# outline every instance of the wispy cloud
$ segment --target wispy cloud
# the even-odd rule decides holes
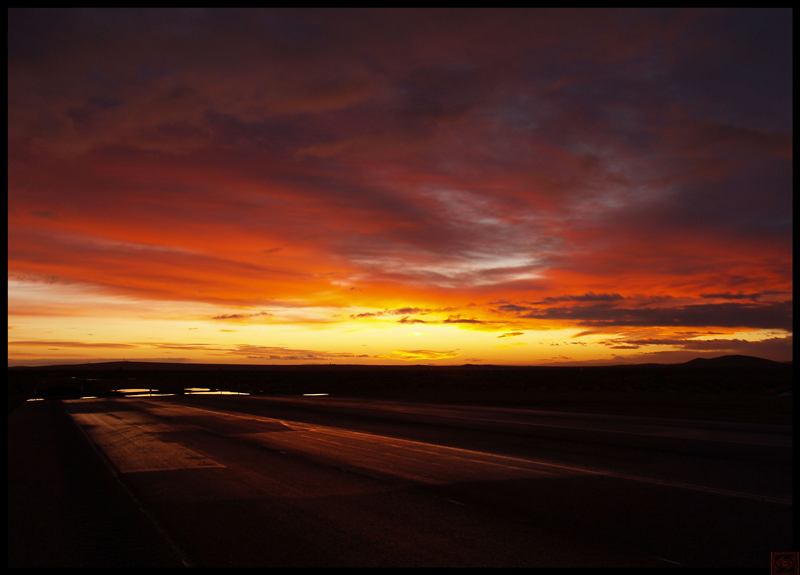
[[[223,321],[224,320],[230,321],[235,320],[249,320],[257,318],[264,318],[272,316],[273,314],[269,312],[265,312],[260,312],[244,314],[241,313],[237,314],[231,314],[214,316],[210,319]]]

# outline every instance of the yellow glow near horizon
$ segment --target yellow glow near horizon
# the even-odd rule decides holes
[[[274,307],[269,311],[247,310],[231,313],[231,307],[187,302],[138,301],[134,298],[104,295],[102,291],[81,286],[36,285],[14,282],[9,284],[9,365],[92,361],[137,360],[206,363],[271,363],[404,364],[458,365],[466,363],[519,365],[566,364],[593,361],[630,361],[646,353],[664,353],[677,350],[674,344],[649,344],[645,350],[625,342],[669,340],[671,329],[630,330],[626,333],[594,333],[573,327],[537,329],[504,325],[490,314],[421,311],[415,315],[362,308],[344,309],[332,307]],[[773,330],[728,331],[724,334],[700,335],[691,339],[695,343],[723,338],[756,343],[782,334]]]

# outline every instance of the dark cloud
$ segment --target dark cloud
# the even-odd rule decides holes
[[[705,165],[695,167],[694,182],[685,182],[649,221],[660,228],[691,229],[708,236],[738,238],[747,237],[764,245],[790,237],[792,230],[792,200],[791,187],[793,167],[790,155],[785,158],[769,157],[765,159],[752,158],[751,152],[744,151],[740,154],[727,154],[729,159],[708,158]]]
[[[390,311],[391,314],[396,315],[403,315],[419,313],[429,313],[433,310],[426,310],[422,308],[414,307],[406,307],[402,308],[398,308]]]
[[[764,292],[758,292],[746,294],[741,292],[737,293],[726,292],[722,293],[708,293],[700,294],[700,298],[713,299],[730,299],[734,300],[747,299],[757,302],[761,297],[774,295],[785,296],[789,295],[789,292],[773,291],[766,291]]]
[[[48,210],[35,210],[30,213],[34,216],[38,218],[43,218],[58,221],[62,219],[60,215],[54,211]]]
[[[514,304],[506,304],[498,306],[498,309],[503,312],[518,312],[529,311],[533,309],[528,306],[522,306]]]
[[[354,319],[372,317],[383,315],[384,314],[379,313],[367,312],[363,312],[365,313],[356,314],[352,314],[351,313],[350,318]]]
[[[574,321],[583,326],[655,326],[676,327],[680,326],[737,327],[792,330],[792,304],[784,302],[763,304],[746,304],[730,303],[689,305],[671,308],[618,308],[601,304],[586,306],[564,307],[554,307],[521,314],[524,318]]]
[[[553,296],[545,298],[541,301],[537,302],[532,302],[537,305],[557,303],[566,301],[589,302],[601,301],[602,302],[611,302],[626,299],[618,293],[606,293],[596,294],[593,292],[587,292],[586,294],[582,295]]]
[[[453,308],[432,308],[410,307],[400,307],[402,308],[386,309],[379,312],[366,312],[358,314],[351,314],[350,318],[354,319],[372,317],[382,317],[394,315],[402,315],[407,316],[411,314],[419,314],[424,315],[432,313],[439,313],[452,311]],[[408,323],[407,317],[400,320],[401,323]],[[426,323],[421,320],[412,320],[413,322],[420,323]]]
[[[451,315],[446,319],[440,322],[446,324],[486,324],[487,322],[479,320],[472,318],[461,318],[460,315]]]
[[[773,358],[779,361],[786,357],[790,357],[793,339],[792,335],[755,340],[745,340],[737,338],[730,338],[696,339],[696,334],[689,334],[685,337],[647,338],[638,338],[634,337],[609,339],[601,343],[612,349],[642,349],[645,353],[648,346],[669,346],[679,350],[698,352],[712,352]]]
[[[430,322],[414,318],[410,319],[408,317],[404,317],[399,320],[398,319],[398,323],[405,324],[423,324],[430,323]]]
[[[601,334],[606,333],[602,331],[590,330],[585,330],[571,336],[573,338],[584,337],[584,336]]]
[[[255,318],[264,317],[269,317],[274,314],[267,312],[256,312],[258,313],[246,314],[235,314],[223,315],[215,316],[210,319],[214,320],[239,320]]]

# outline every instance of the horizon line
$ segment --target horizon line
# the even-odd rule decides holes
[[[623,363],[602,362],[602,360],[589,360],[585,362],[559,362],[551,363],[507,364],[488,363],[436,364],[420,363],[392,364],[324,363],[294,363],[290,364],[278,363],[210,363],[187,361],[159,361],[143,359],[132,360],[124,359],[115,360],[89,361],[78,363],[58,363],[38,365],[8,365],[6,369],[25,368],[30,369],[60,367],[65,368],[88,365],[119,364],[142,364],[184,366],[210,366],[243,368],[276,367],[380,367],[392,368],[413,367],[502,367],[623,367],[656,365],[660,366],[683,365],[699,360],[712,360],[726,358],[748,358],[779,365],[792,364],[794,360],[778,361],[756,356],[737,354],[725,354],[720,356],[710,357],[703,357],[699,356],[686,361],[670,363],[657,362]]]

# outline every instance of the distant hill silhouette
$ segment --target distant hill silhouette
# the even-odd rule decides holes
[[[64,371],[71,370],[87,370],[94,371],[99,370],[103,371],[112,370],[146,370],[203,369],[211,366],[200,364],[153,362],[116,361],[110,362],[101,362],[81,364],[69,364],[38,366],[21,366],[9,367],[9,369],[38,370],[60,370]]]
[[[251,371],[282,369],[307,371],[311,370],[315,371],[333,369],[382,370],[425,369],[438,368],[453,369],[454,367],[475,368],[483,370],[495,368],[502,369],[514,369],[515,366],[506,366],[466,364],[459,366],[436,366],[416,365],[412,366],[382,365],[311,364],[301,365],[261,364],[210,364],[134,361],[114,361],[83,364],[69,364],[42,366],[12,366],[8,370],[85,371],[193,371],[216,370]],[[788,364],[792,362],[778,362],[753,356],[735,355],[727,355],[714,358],[697,358],[684,363],[674,364],[648,363],[642,364],[602,365],[593,367],[607,368],[612,367],[635,367],[639,368],[652,367],[737,367],[742,368],[773,367]],[[557,369],[563,366],[527,366],[533,368]],[[578,365],[564,367],[583,367]],[[516,366],[521,369],[525,366]]]
[[[181,363],[173,362],[125,361],[114,361],[112,362],[101,362],[81,364],[69,364],[38,366],[17,366],[7,368],[11,370],[33,370],[56,371],[192,371],[215,370],[258,370],[275,366],[263,365],[218,364]]]
[[[507,405],[541,405],[542,394],[611,393],[668,392],[674,394],[740,394],[770,396],[793,393],[792,364],[745,356],[725,356],[709,359],[697,359],[681,364],[660,364],[581,366],[531,366],[323,365],[225,365],[133,361],[8,368],[8,410],[32,397],[58,399],[76,395],[105,397],[122,388],[149,388],[163,393],[182,394],[186,388],[202,388],[258,394],[298,394],[322,392],[343,397],[379,398],[410,401]]]
[[[697,358],[679,365],[693,367],[772,367],[782,365],[779,362],[757,357],[741,355],[727,355],[714,358]]]

